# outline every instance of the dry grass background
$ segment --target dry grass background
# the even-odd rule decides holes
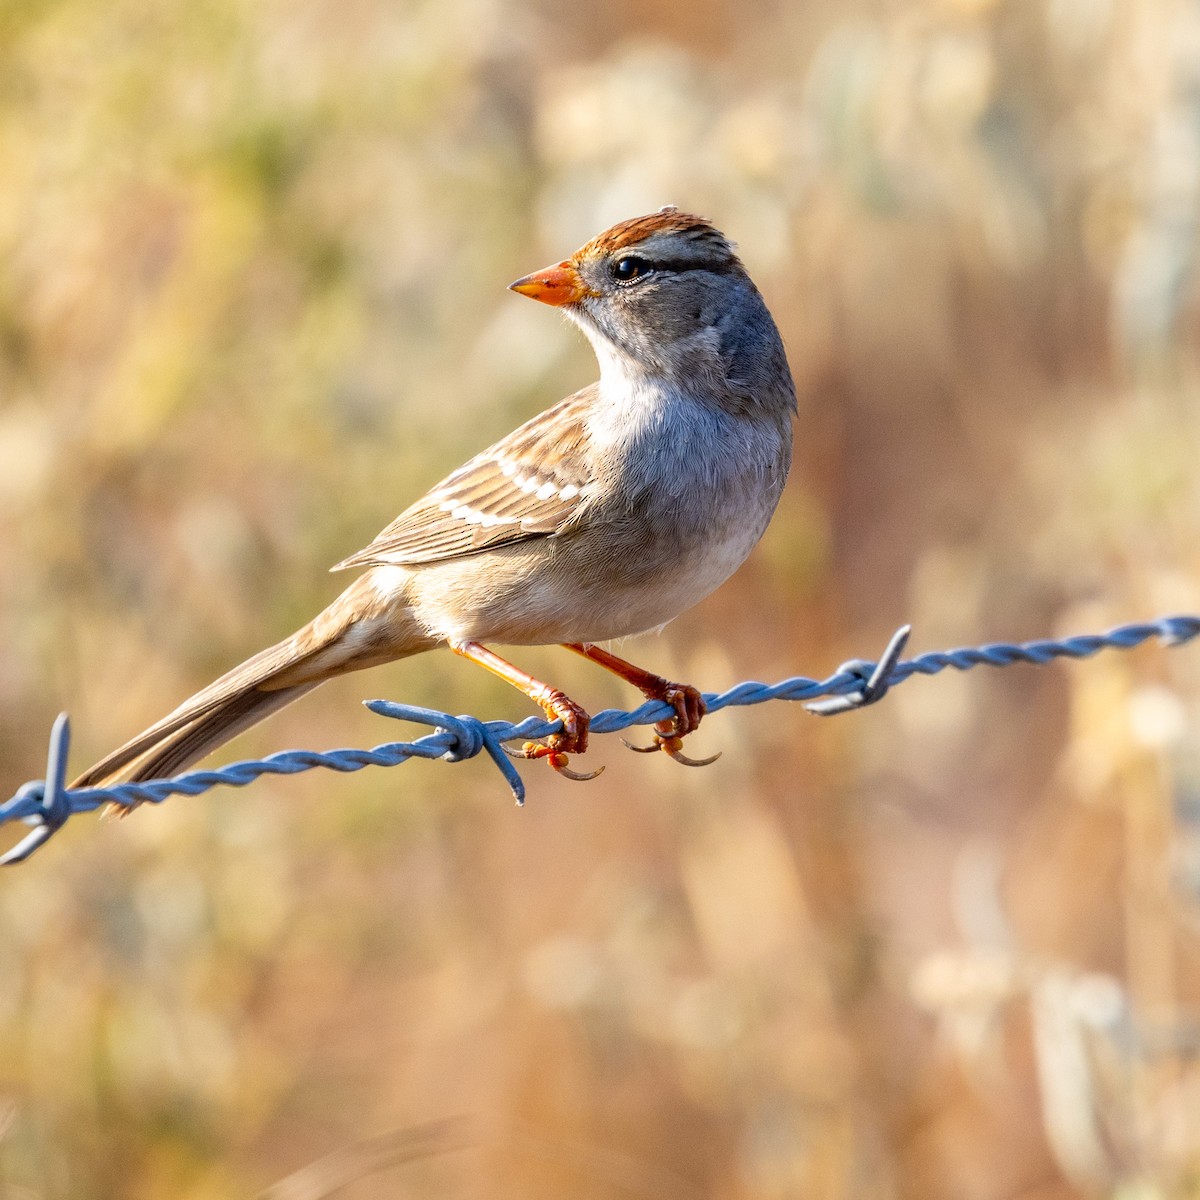
[[[1091,630],[1168,611],[1200,611],[1197,219],[1200,214],[1200,12],[1188,0],[697,0],[690,3],[382,0],[2,0],[0,41],[0,792],[40,775],[50,719],[68,707],[82,765],[334,595],[324,571],[463,457],[594,374],[582,339],[503,287],[618,219],[671,201],[709,214],[738,241],[784,332],[802,395],[795,474],[768,540],[734,581],[635,655],[706,688],[827,670],[912,620],[915,649]],[[595,744],[607,775],[583,786],[530,770],[531,802],[519,812],[484,762],[282,780],[169,804],[121,823],[73,822],[40,857],[0,877],[0,1196],[27,1199],[163,1198],[380,1196],[1140,1200],[1200,1195],[1200,909],[1200,691],[1196,647],[910,683],[875,710],[825,723],[783,704],[721,715],[699,734],[694,753],[726,752],[705,772]],[[366,745],[398,735],[356,702],[378,694],[491,717],[523,714],[518,695],[444,654],[328,687],[237,744],[238,756],[293,746]],[[589,665],[549,649],[520,656],[595,708],[631,699]]]

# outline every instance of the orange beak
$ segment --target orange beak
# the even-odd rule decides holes
[[[568,260],[526,276],[509,285],[509,289],[551,306],[563,306],[576,303],[593,292],[586,287],[576,268]]]

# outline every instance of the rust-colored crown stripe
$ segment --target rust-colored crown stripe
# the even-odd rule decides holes
[[[578,252],[577,257],[583,257],[592,253],[609,254],[629,246],[638,244],[654,234],[669,232],[711,236],[725,244],[725,238],[708,220],[698,215],[669,209],[620,222],[596,237]]]

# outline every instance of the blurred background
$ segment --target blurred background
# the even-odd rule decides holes
[[[70,709],[77,770],[333,598],[342,584],[324,573],[462,459],[596,374],[582,337],[504,287],[621,219],[671,202],[708,215],[735,240],[782,327],[801,396],[794,475],[768,538],[733,582],[628,655],[707,690],[833,669],[913,621],[912,650],[1082,632],[1200,606],[1200,283],[1200,8],[1188,0],[591,0],[194,0],[0,0],[0,794],[42,775],[50,721]],[[1154,1199],[1200,1195],[1200,649],[1147,647],[1082,663],[913,681],[868,711],[824,723],[785,703],[722,713],[689,746],[722,760],[699,772],[597,738],[586,763],[608,771],[586,786],[531,767],[522,811],[485,760],[260,782],[111,821],[77,818],[37,858],[0,876],[0,1196],[34,1200],[382,1197]],[[330,684],[221,753],[226,760],[292,747],[366,746],[411,734],[359,707],[372,695],[513,720],[531,709],[513,690],[444,653]],[[518,655],[593,710],[637,699],[590,664],[551,648]]]

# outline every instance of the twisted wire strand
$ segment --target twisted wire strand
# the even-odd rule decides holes
[[[435,731],[410,742],[389,742],[370,749],[290,750],[213,769],[190,771],[170,779],[70,790],[64,787],[70,736],[67,714],[60,714],[52,729],[46,779],[25,783],[0,809],[0,825],[18,820],[34,826],[32,832],[0,859],[0,866],[23,861],[43,845],[70,817],[109,804],[161,803],[172,795],[199,795],[217,786],[244,787],[265,775],[291,775],[317,768],[350,773],[370,766],[393,767],[414,758],[460,762],[486,752],[508,783],[519,805],[526,795],[521,777],[503,749],[504,742],[540,739],[561,730],[561,723],[534,716],[519,722],[490,721],[382,700],[364,702],[373,713],[430,727]],[[1200,635],[1200,616],[1178,615],[1118,627],[1105,633],[1017,643],[997,643],[923,654],[909,660],[899,661],[910,630],[902,626],[878,661],[851,660],[823,681],[796,675],[772,685],[746,680],[723,693],[705,693],[707,712],[777,700],[800,701],[819,715],[832,715],[877,702],[894,686],[916,675],[933,675],[948,669],[965,671],[980,665],[1003,667],[1019,663],[1041,665],[1058,658],[1085,658],[1107,649],[1131,649],[1152,638],[1174,647]],[[604,709],[591,719],[590,731],[596,735],[663,721],[674,714],[669,704],[649,700],[633,710]]]

